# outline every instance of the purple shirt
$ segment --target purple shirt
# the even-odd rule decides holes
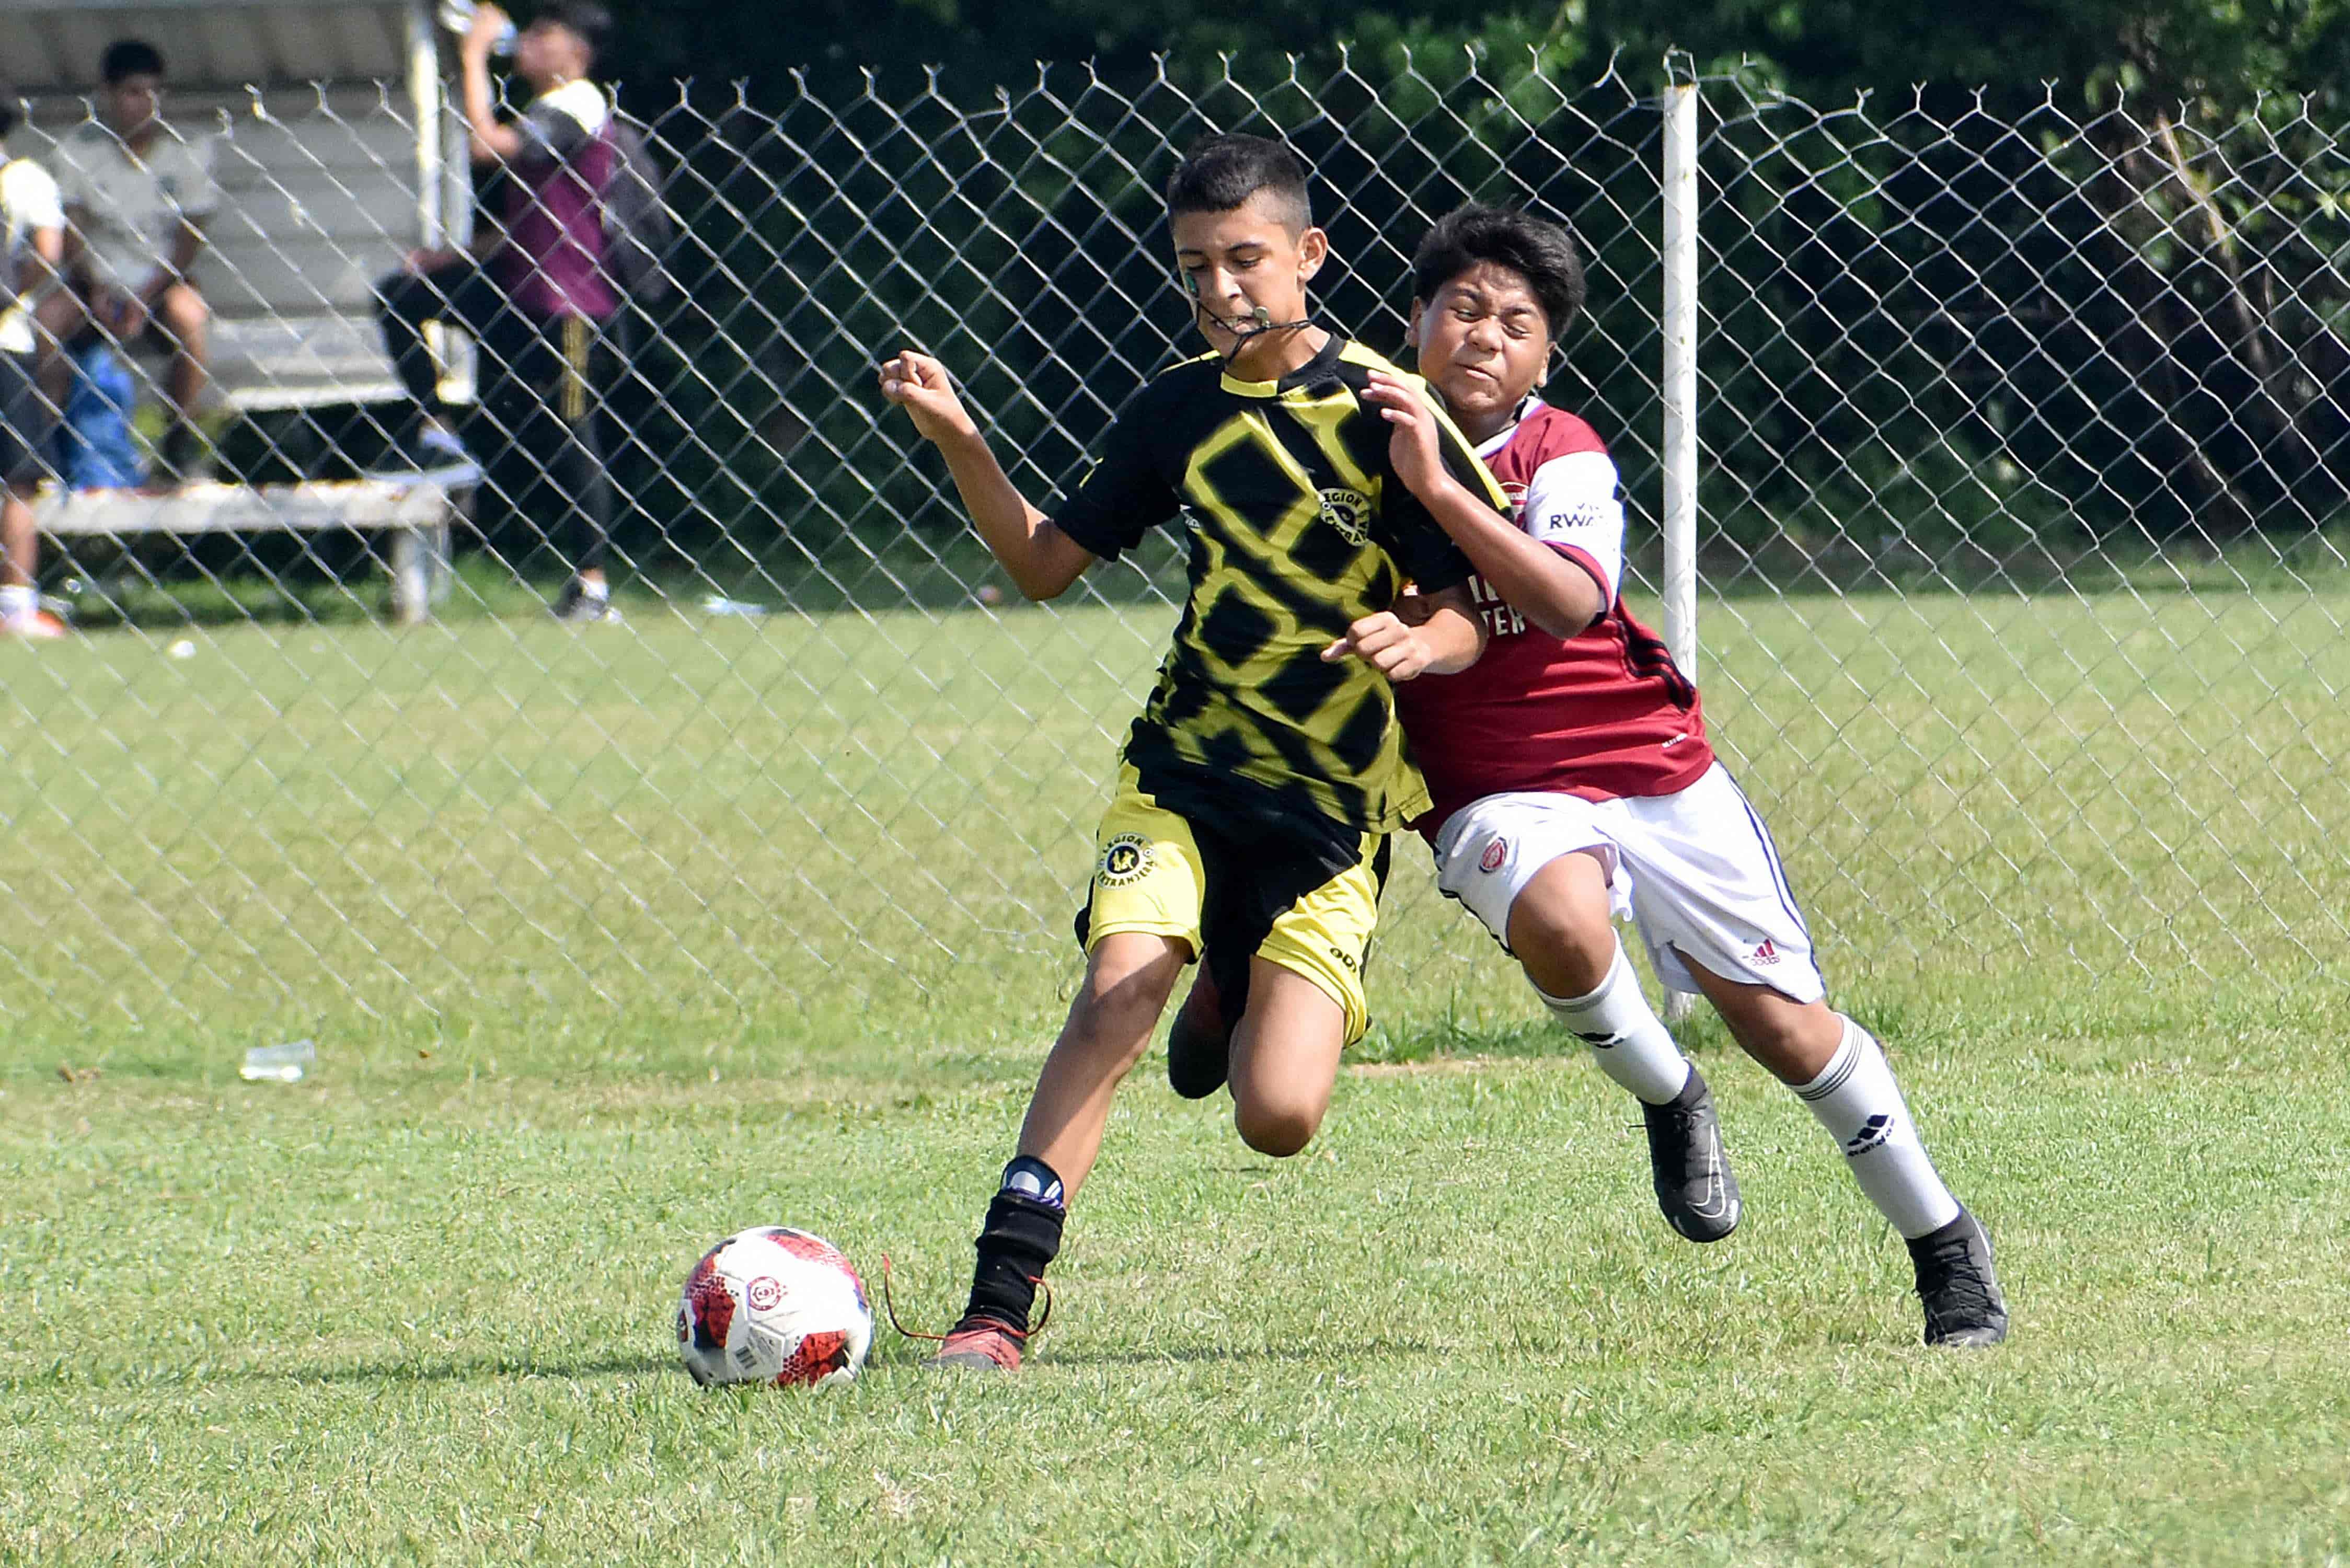
[[[607,241],[599,193],[615,171],[619,151],[605,131],[609,109],[591,83],[573,83],[536,101],[516,127],[526,145],[512,164],[505,215],[506,244],[495,262],[497,276],[518,308],[543,321],[579,316],[600,323],[616,314],[622,300],[602,268]],[[592,130],[568,102],[583,91],[595,95],[593,109],[605,109]]]

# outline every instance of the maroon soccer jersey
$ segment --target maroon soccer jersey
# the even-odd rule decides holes
[[[1492,639],[1481,660],[1459,675],[1425,675],[1397,687],[1398,707],[1412,753],[1430,788],[1434,808],[1412,825],[1432,839],[1449,815],[1483,795],[1512,792],[1560,792],[1590,800],[1674,794],[1690,784],[1714,763],[1695,686],[1675,667],[1661,639],[1627,613],[1619,596],[1624,526],[1617,472],[1599,436],[1581,419],[1529,398],[1513,426],[1478,449],[1511,502],[1518,525],[1593,576],[1609,607],[1582,634],[1562,640],[1534,628],[1479,575],[1469,583]]]

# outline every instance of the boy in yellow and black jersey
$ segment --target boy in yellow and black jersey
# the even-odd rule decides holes
[[[1425,787],[1405,756],[1389,681],[1363,661],[1321,657],[1358,618],[1391,606],[1408,579],[1433,588],[1464,581],[1465,560],[1388,468],[1389,427],[1366,396],[1373,373],[1403,374],[1362,345],[1329,334],[1307,360],[1273,380],[1244,380],[1213,353],[1175,367],[1151,381],[1118,417],[1096,467],[1053,519],[1062,533],[1098,559],[1114,560],[1157,524],[1187,508],[1191,522],[1191,592],[1157,685],[1125,750],[1150,793],[1212,817],[1236,810],[1383,832],[1418,813]],[[1459,472],[1490,483],[1462,441]]]
[[[1095,467],[1050,518],[1014,489],[935,359],[905,351],[882,367],[881,389],[940,449],[981,534],[1025,595],[1048,599],[1180,514],[1190,521],[1190,596],[1153,694],[1129,733],[1079,928],[1087,974],[1047,1061],[982,1234],[971,1302],[938,1360],[947,1365],[1017,1367],[1039,1276],[1058,1250],[1066,1208],[1094,1164],[1116,1087],[1139,1059],[1183,968],[1205,951],[1237,1023],[1228,1074],[1238,1129],[1253,1148],[1282,1157],[1304,1148],[1326,1109],[1340,1053],[1367,1024],[1359,972],[1377,915],[1388,835],[1429,805],[1395,721],[1392,683],[1468,667],[1485,638],[1464,586],[1471,569],[1422,496],[1443,507],[1507,504],[1419,379],[1306,319],[1305,286],[1327,256],[1326,238],[1311,223],[1303,166],[1280,142],[1222,135],[1194,147],[1168,184],[1170,227],[1196,327],[1212,352],[1159,374],[1118,416]],[[1408,583],[1417,586],[1434,613],[1408,626],[1393,611]]]

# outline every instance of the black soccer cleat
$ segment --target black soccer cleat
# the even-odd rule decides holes
[[[608,593],[589,593],[581,580],[575,576],[567,581],[552,611],[555,620],[565,625],[598,625],[619,626],[624,623],[621,613],[612,603]]]
[[[1742,1214],[1739,1189],[1723,1147],[1714,1105],[1705,1081],[1692,1063],[1687,1083],[1674,1100],[1661,1106],[1643,1105],[1656,1197],[1662,1215],[1679,1234],[1697,1243],[1713,1242],[1730,1235]]]
[[[1985,1230],[1963,1207],[1949,1225],[1907,1243],[1916,1267],[1917,1291],[1924,1308],[1924,1343],[1931,1347],[1985,1348],[2001,1344],[2008,1334],[2009,1316],[1994,1272],[1991,1244]]]
[[[1196,1100],[1208,1097],[1222,1087],[1228,1078],[1233,1023],[1224,1017],[1219,992],[1208,969],[1203,963],[1191,990],[1170,1024],[1168,1044],[1168,1075],[1170,1086],[1181,1097]]]

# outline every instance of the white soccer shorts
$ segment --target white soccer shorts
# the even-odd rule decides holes
[[[1596,803],[1549,792],[1488,795],[1459,810],[1443,824],[1435,849],[1440,890],[1466,906],[1505,947],[1510,908],[1523,887],[1543,867],[1564,854],[1595,850],[1608,874],[1615,917],[1634,919],[1659,980],[1669,989],[1696,994],[1700,989],[1679,954],[1727,979],[1770,987],[1801,1003],[1822,1000],[1825,992],[1807,929],[1768,830],[1726,770],[1717,763],[1690,786],[1670,795],[1619,798]]]

